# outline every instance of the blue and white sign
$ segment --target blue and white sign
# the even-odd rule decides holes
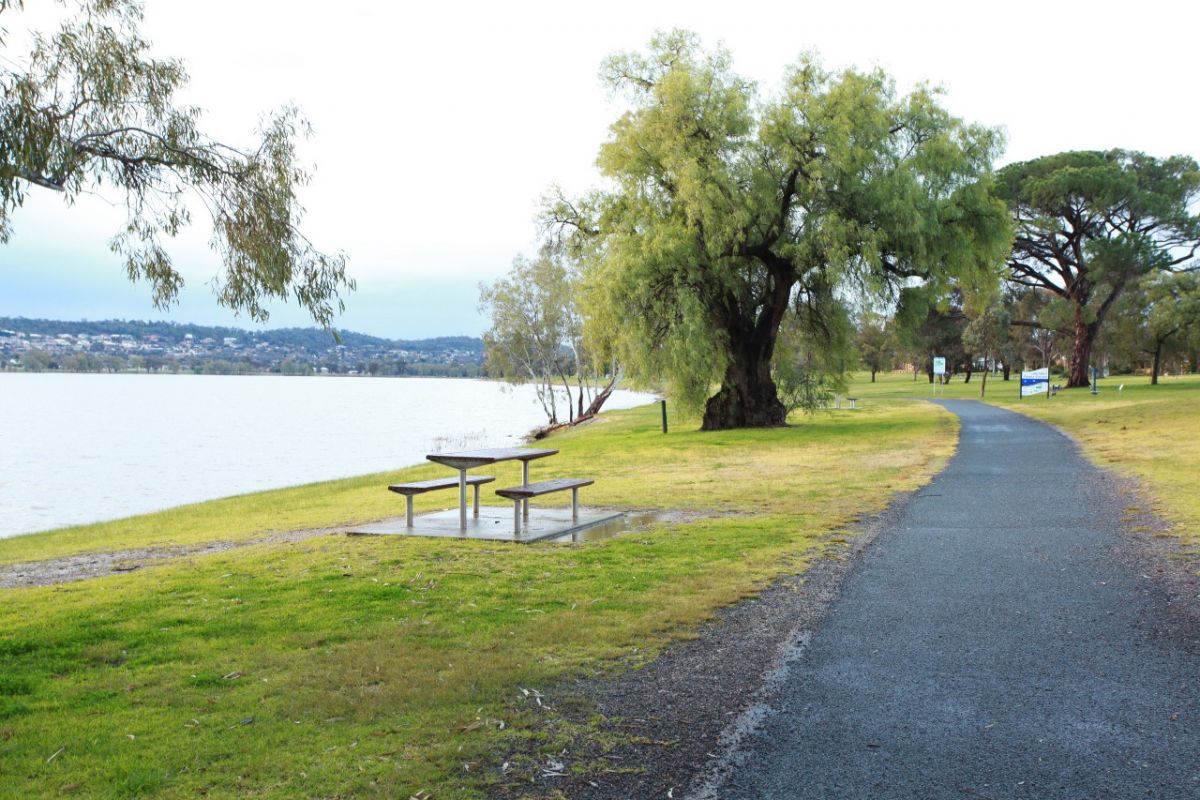
[[[1049,371],[1047,367],[1042,369],[1030,371],[1021,371],[1020,397],[1024,397],[1049,392]]]
[[[934,375],[944,375],[946,372],[946,361],[945,357],[933,357],[933,371]]]

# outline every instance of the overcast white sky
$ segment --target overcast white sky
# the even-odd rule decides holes
[[[801,51],[818,50],[828,67],[885,67],[904,89],[925,80],[945,87],[948,108],[969,120],[1005,127],[1009,140],[1005,163],[1069,149],[1125,147],[1160,155],[1200,155],[1196,81],[1197,6],[1185,3],[927,2],[628,2],[401,3],[214,0],[146,0],[146,33],[160,54],[183,58],[193,78],[183,100],[206,109],[209,130],[230,143],[249,143],[258,115],[290,101],[300,106],[316,130],[304,156],[316,165],[316,179],[303,198],[309,212],[306,231],[322,249],[345,250],[358,283],[340,327],[405,338],[481,332],[475,285],[504,273],[515,254],[536,249],[533,219],[539,195],[553,182],[579,192],[595,182],[594,157],[619,110],[596,79],[600,61],[614,51],[642,48],[656,29],[686,27],[732,51],[737,69],[769,93]],[[106,245],[123,213],[91,197],[67,209],[53,193],[39,193],[15,217],[16,236],[0,253],[0,314],[64,318],[155,317],[146,286],[130,286]],[[173,247],[191,287],[171,319],[249,326],[216,307],[204,282],[218,270],[202,226]],[[306,317],[294,309],[278,308],[271,324],[306,324]],[[26,0],[35,9],[50,0]]]

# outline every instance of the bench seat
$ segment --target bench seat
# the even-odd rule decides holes
[[[497,495],[513,500],[526,499],[569,489],[575,490],[585,486],[594,484],[594,479],[563,478],[543,481],[526,485],[508,487],[495,490]]]
[[[398,484],[388,486],[389,491],[404,495],[406,499],[406,519],[407,527],[413,527],[413,497],[427,492],[460,487],[460,478],[453,477]],[[479,485],[495,481],[495,476],[466,476],[466,485],[474,486],[474,516],[479,517]],[[465,496],[461,501],[465,502]]]
[[[400,484],[389,485],[388,490],[407,496],[411,496],[442,489],[459,487],[459,478],[452,477]],[[467,485],[476,486],[495,481],[495,476],[468,476],[466,480]]]
[[[584,478],[559,478],[529,484],[504,488],[495,490],[497,495],[514,501],[514,536],[519,537],[523,507],[527,518],[528,499],[560,491],[570,490],[572,494],[572,522],[578,521],[578,489],[594,484],[594,479]]]

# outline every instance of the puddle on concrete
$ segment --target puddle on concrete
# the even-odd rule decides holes
[[[620,516],[558,537],[545,539],[545,542],[560,544],[573,544],[593,542],[609,539],[626,532],[646,529],[654,523],[679,521],[679,512],[659,511],[649,512],[627,512]]]

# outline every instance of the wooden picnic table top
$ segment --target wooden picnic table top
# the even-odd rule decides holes
[[[492,464],[502,461],[513,460],[528,461],[557,454],[560,450],[554,449],[520,448],[496,448],[433,454],[427,455],[428,460],[461,470]]]

